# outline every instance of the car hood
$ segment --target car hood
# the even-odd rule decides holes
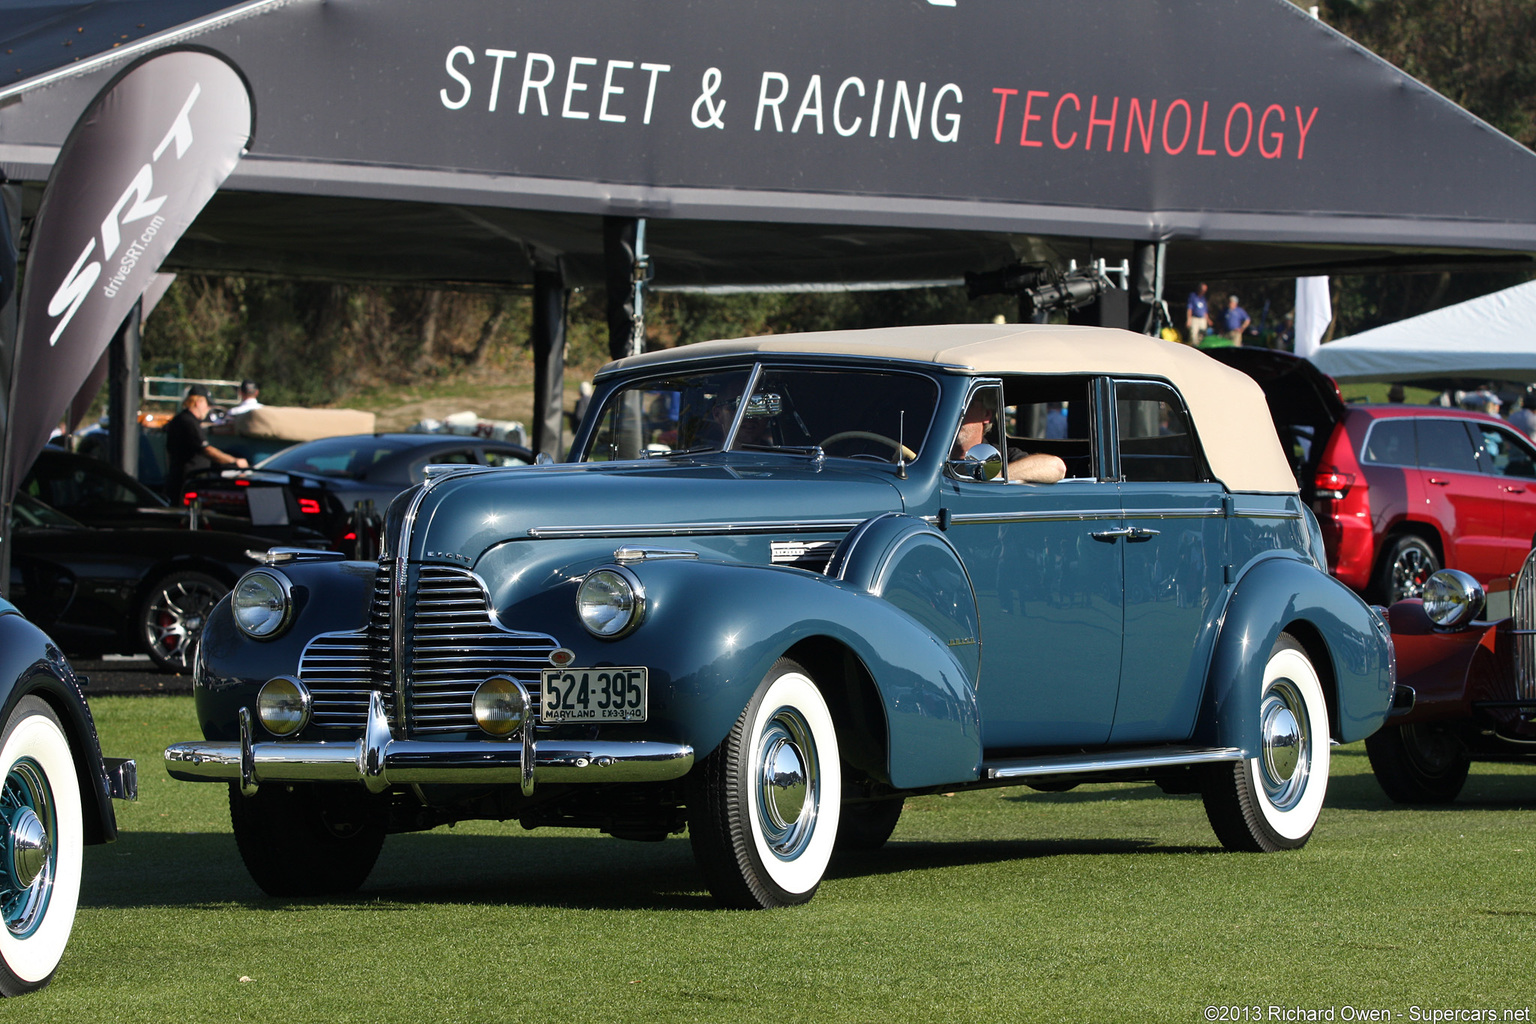
[[[458,474],[431,485],[419,506],[409,557],[474,563],[490,547],[507,541],[586,533],[632,540],[701,533],[720,533],[731,527],[770,526],[776,522],[842,521],[851,523],[905,507],[890,470],[862,470],[824,464],[819,470],[807,460],[781,458],[769,461],[657,462],[531,466]],[[389,542],[397,535],[400,519],[416,492],[403,494],[390,511]]]

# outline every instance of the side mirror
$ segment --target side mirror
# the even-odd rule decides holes
[[[1003,467],[1002,455],[996,447],[988,443],[979,443],[966,450],[964,459],[959,462],[960,472],[980,481],[990,481],[1001,475]]]

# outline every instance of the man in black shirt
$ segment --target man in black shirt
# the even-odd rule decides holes
[[[166,492],[173,505],[180,507],[182,499],[182,485],[188,476],[217,464],[248,468],[247,460],[223,452],[208,443],[203,433],[201,424],[209,410],[208,392],[203,385],[192,385],[184,398],[181,409],[165,426],[168,465]]]

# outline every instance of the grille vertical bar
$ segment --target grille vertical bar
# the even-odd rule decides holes
[[[558,643],[548,635],[508,630],[495,619],[483,581],[469,570],[440,566],[415,566],[410,579],[403,643],[397,648],[390,633],[390,607],[394,565],[381,563],[375,582],[368,625],[361,630],[321,634],[310,641],[301,658],[299,676],[315,695],[314,722],[321,727],[362,728],[371,693],[381,693],[391,719],[396,719],[392,652],[400,648],[410,660],[411,680],[404,717],[411,735],[462,733],[476,730],[470,705],[475,688],[490,675],[504,674],[520,680],[534,698],[536,713],[541,672]]]
[[[1529,631],[1536,628],[1536,550],[1526,558],[1517,578],[1514,597],[1515,651],[1516,698],[1526,702],[1536,700],[1536,638]]]

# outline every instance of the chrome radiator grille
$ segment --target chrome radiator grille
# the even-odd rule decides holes
[[[474,689],[489,676],[503,673],[521,681],[537,699],[540,675],[557,643],[547,635],[506,630],[492,618],[487,591],[478,576],[468,570],[431,565],[411,569],[405,614],[408,730],[413,735],[467,732],[475,730],[470,704]],[[390,600],[391,563],[385,562],[376,576],[369,622],[363,630],[318,635],[310,641],[301,659],[299,675],[314,695],[314,722],[318,726],[360,728],[364,722],[371,692],[380,692],[391,717],[395,715],[391,659]]]
[[[1536,551],[1528,556],[1517,577],[1513,601],[1516,699],[1523,701],[1536,701],[1536,636],[1532,632],[1536,627]]]

